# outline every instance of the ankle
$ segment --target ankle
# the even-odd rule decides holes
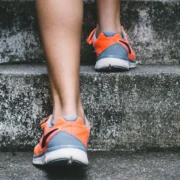
[[[70,107],[66,107],[59,109],[61,110],[55,111],[53,113],[53,123],[56,123],[60,117],[64,116],[68,116],[72,115],[73,116],[77,116],[83,118],[84,118],[84,113],[83,109],[77,106],[78,107],[72,107],[68,106]]]

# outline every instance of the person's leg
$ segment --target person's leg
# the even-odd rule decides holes
[[[121,71],[128,70],[131,68],[135,68],[136,66],[136,57],[134,52],[129,43],[127,35],[123,29],[120,23],[120,0],[97,0],[98,18],[97,27],[89,36],[87,40],[88,43],[91,44],[93,43],[97,57],[95,68],[98,71]]]
[[[88,165],[87,150],[87,146],[90,129],[89,124],[84,116],[84,114],[80,97],[79,69],[80,65],[80,53],[81,31],[83,12],[83,0],[36,0],[37,5],[37,9],[41,33],[45,52],[47,60],[48,70],[53,99],[53,115],[45,119],[41,123],[41,128],[44,129],[44,133],[39,143],[35,146],[34,150],[33,163],[37,165],[42,165],[56,163],[67,164],[78,163]]]
[[[97,35],[98,35],[102,32],[112,32],[121,33],[120,16],[120,0],[97,0],[98,17],[97,30]]]
[[[83,14],[83,4],[82,0],[78,0],[74,1],[70,0],[36,0],[39,21],[44,47],[45,52],[47,60],[49,77],[52,91],[53,101],[53,108],[54,122],[61,116],[70,115],[74,115],[83,116],[83,112],[80,98],[79,83],[79,77],[80,55],[80,48],[81,30]]]

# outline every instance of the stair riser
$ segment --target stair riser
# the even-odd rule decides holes
[[[130,37],[130,41],[136,52],[138,61],[143,64],[179,64],[180,58],[180,7],[178,1],[167,2],[147,1],[122,1],[121,20],[122,23],[125,27]],[[41,45],[40,44],[38,29],[35,12],[35,5],[34,1],[23,1],[19,2],[11,1],[1,1],[0,6],[0,21],[1,25],[0,38],[0,63],[14,63],[21,62],[25,63],[32,62],[44,62],[44,57]],[[94,64],[95,58],[95,54],[93,53],[93,49],[86,45],[85,40],[92,29],[95,27],[97,18],[95,4],[93,3],[85,3],[85,14],[83,26],[82,47],[81,60],[82,64]]]
[[[92,128],[89,146],[90,150],[119,150],[123,151],[169,149],[176,149],[180,148],[180,113],[179,109],[180,105],[180,75],[164,73],[156,74],[139,74],[135,75],[127,74],[103,74],[83,72],[81,75],[81,90],[85,111],[91,123]],[[0,75],[0,103],[0,107],[1,111],[0,116],[0,150],[4,151],[11,150],[28,150],[33,148],[41,134],[39,127],[39,121],[43,118],[51,113],[50,96],[50,92],[48,86],[48,79],[46,74],[32,75],[20,75]]]

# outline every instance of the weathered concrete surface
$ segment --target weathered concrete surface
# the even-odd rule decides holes
[[[85,66],[81,68],[81,91],[85,109],[87,116],[90,120],[92,127],[91,136],[89,146],[90,150],[119,150],[124,151],[166,149],[171,149],[176,150],[180,148],[180,95],[179,91],[180,87],[180,70],[179,66],[164,66],[141,66],[136,69],[129,72],[121,73],[96,73],[92,67]],[[0,150],[4,151],[11,150],[24,150],[31,149],[37,143],[41,133],[39,129],[39,121],[44,117],[51,114],[50,95],[46,70],[44,66],[15,65],[11,66],[1,64],[0,69],[0,135]]]
[[[32,158],[32,153],[13,153],[15,154],[7,153],[0,153],[0,179],[5,180],[55,180],[153,180],[179,180],[180,174],[180,153],[137,153],[133,154],[129,153],[123,153],[119,152],[115,153],[109,152],[90,152],[89,155],[90,164],[87,168],[69,167],[58,167],[39,169],[35,167],[31,164]]]
[[[178,47],[177,56],[179,56],[180,58],[180,19],[177,23],[176,27],[177,31]],[[178,13],[178,17],[180,17],[180,2],[178,2],[178,7],[177,5]]]
[[[121,12],[122,17],[121,20],[129,35],[131,43],[137,54],[137,58],[140,64],[179,64],[180,60],[180,55],[179,50],[180,46],[179,33],[180,25],[179,2],[178,0],[168,1],[149,1],[145,0],[141,1],[122,1]],[[35,5],[34,1],[1,1],[0,6],[0,24],[1,28],[0,35],[0,63],[14,63],[21,62],[25,63],[32,62],[44,62],[44,58],[42,49],[39,38],[38,29],[35,12]],[[86,45],[85,40],[90,32],[95,27],[97,18],[95,4],[90,1],[85,1],[85,13],[83,25],[82,46],[81,60],[82,64],[93,64],[95,60],[95,54],[93,53],[93,49]]]

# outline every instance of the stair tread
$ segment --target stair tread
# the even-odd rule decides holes
[[[111,75],[117,74],[121,76],[125,75],[129,75],[148,74],[157,74],[162,73],[171,74],[175,74],[180,75],[180,65],[140,65],[135,69],[131,69],[130,71],[118,73],[119,72],[111,73],[103,73],[104,75],[108,74],[108,76]],[[0,65],[0,74],[3,75],[9,75],[14,74],[12,75],[25,74],[31,75],[42,74],[47,74],[46,66],[44,65],[33,65],[22,64],[18,65]],[[90,65],[91,66],[86,65],[88,66],[80,66],[80,72],[83,73],[95,73],[99,74],[101,72],[97,72],[94,70],[94,66]]]
[[[73,168],[68,167],[54,168],[49,168],[43,169],[37,168],[32,165],[32,153],[26,152],[22,153],[18,152],[13,154],[4,152],[5,153],[0,153],[0,179],[7,180],[21,180],[19,179],[28,180],[67,180],[76,180],[111,180],[141,180],[139,179],[148,180],[172,180],[170,179],[178,180],[180,176],[180,153],[170,152],[152,152],[146,153],[142,152],[138,153],[132,153],[110,152],[89,152],[89,159],[90,163],[88,167],[83,169]]]

